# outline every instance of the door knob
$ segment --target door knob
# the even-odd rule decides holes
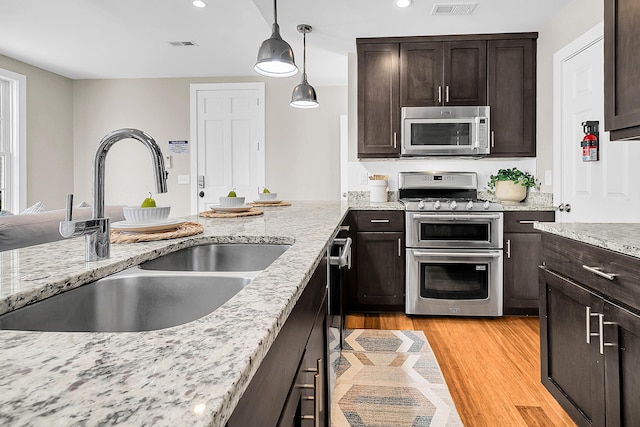
[[[561,212],[567,212],[567,213],[571,212],[571,205],[569,204],[565,204],[563,203],[558,206],[558,210]]]
[[[205,194],[204,191],[200,191],[199,193],[199,197],[202,198],[203,198]]]

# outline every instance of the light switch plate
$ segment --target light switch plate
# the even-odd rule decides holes
[[[178,184],[189,184],[190,182],[190,176],[188,175],[178,175],[177,180],[178,178]]]

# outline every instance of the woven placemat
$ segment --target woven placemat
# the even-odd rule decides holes
[[[204,229],[202,225],[194,222],[186,222],[179,225],[175,230],[153,233],[139,233],[116,230],[111,229],[111,243],[127,243],[144,242],[171,239],[192,236],[198,234],[203,233]]]
[[[282,201],[278,203],[264,203],[257,201],[255,202],[250,202],[246,204],[249,205],[256,207],[270,207],[287,206],[291,206],[291,202],[283,201]]]
[[[199,216],[209,218],[229,218],[251,216],[261,215],[265,212],[258,209],[251,208],[247,211],[243,212],[219,212],[212,209],[212,210],[201,212],[200,211]]]

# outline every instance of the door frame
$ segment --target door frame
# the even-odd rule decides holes
[[[575,56],[598,42],[604,38],[604,23],[601,22],[556,52],[553,57],[553,174],[555,177],[553,184],[553,197],[554,203],[563,203],[562,183],[562,116],[561,112],[562,108],[562,72],[563,64]],[[556,221],[563,222],[563,215],[556,215]]]
[[[197,127],[197,96],[199,91],[208,91],[249,90],[253,90],[257,91],[258,99],[262,114],[259,114],[257,128],[257,137],[259,141],[259,146],[257,159],[259,171],[263,172],[258,179],[264,187],[266,179],[266,158],[265,154],[266,150],[265,113],[265,82],[244,82],[242,83],[200,83],[190,84],[190,138],[191,142],[190,157],[190,196],[191,214],[198,214],[198,185],[197,181],[198,173],[198,150]]]

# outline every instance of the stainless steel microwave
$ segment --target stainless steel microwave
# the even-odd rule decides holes
[[[454,107],[403,107],[401,111],[401,156],[405,157],[450,156],[484,156],[490,154],[490,106],[456,106]]]

